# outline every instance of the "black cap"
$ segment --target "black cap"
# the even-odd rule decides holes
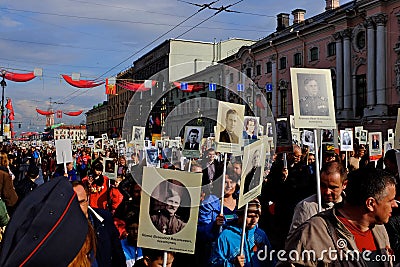
[[[39,168],[35,165],[30,165],[27,171],[26,177],[27,176],[32,179],[36,178],[39,174]]]
[[[71,184],[63,177],[57,177],[45,183],[34,190],[24,198],[15,211],[7,227],[3,239],[3,247],[0,256],[0,266],[67,266],[75,257],[80,250],[85,240],[88,230],[88,221],[81,209],[74,191]]]

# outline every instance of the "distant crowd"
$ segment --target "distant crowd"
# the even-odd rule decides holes
[[[366,147],[357,145],[348,158],[344,153],[324,152],[320,164],[321,170],[316,169],[316,155],[294,144],[292,151],[275,154],[263,173],[262,194],[248,203],[247,215],[244,208],[238,209],[238,198],[242,172],[242,157],[229,155],[226,167],[221,155],[213,149],[204,150],[199,159],[193,159],[181,169],[181,161],[171,162],[164,158],[161,150],[158,158],[161,168],[202,173],[202,189],[198,220],[195,255],[171,252],[166,253],[167,266],[335,266],[369,266],[374,261],[375,266],[389,266],[400,262],[400,216],[396,200],[400,200],[399,175],[395,149],[389,150],[378,162],[370,161]],[[143,166],[147,165],[142,153],[134,153],[128,158],[115,148],[94,152],[88,147],[77,148],[73,153],[73,163],[56,164],[56,152],[54,147],[6,145],[2,147],[0,154],[0,197],[5,203],[10,221],[1,226],[2,248],[0,255],[0,266],[13,266],[17,261],[11,252],[23,243],[29,251],[29,239],[17,239],[36,227],[36,220],[29,220],[29,227],[21,223],[23,216],[40,217],[40,212],[28,213],[29,208],[39,209],[36,205],[40,194],[40,206],[52,205],[43,197],[53,195],[56,187],[65,187],[66,180],[76,198],[73,203],[64,203],[54,207],[72,209],[71,205],[79,206],[79,216],[74,215],[74,220],[83,214],[77,225],[83,222],[82,240],[70,243],[65,257],[60,257],[60,266],[161,266],[165,258],[164,251],[137,247]],[[160,223],[160,231],[174,235],[183,225],[180,209],[180,198],[171,191],[165,202],[150,212],[154,224]],[[16,265],[23,262],[40,263],[42,259],[31,255],[53,244],[63,246],[57,238],[51,238],[36,248]],[[110,179],[103,173],[104,158],[116,158],[117,179]],[[369,251],[368,258],[362,257],[355,259],[332,257],[323,251],[333,249],[339,254],[350,251],[361,253]],[[246,229],[243,249],[241,250],[241,234],[243,225]],[[314,252],[315,256],[303,255],[305,250]],[[225,184],[221,184],[225,166]],[[46,230],[47,221],[41,226]],[[64,234],[66,244],[69,238]],[[224,204],[221,208],[221,196]]]

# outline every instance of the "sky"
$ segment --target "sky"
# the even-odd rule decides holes
[[[24,83],[8,81],[5,90],[5,97],[11,98],[15,114],[14,130],[18,133],[22,131],[43,131],[45,124],[45,117],[38,114],[35,109],[47,110],[52,105],[53,109],[67,112],[83,110],[82,116],[74,117],[63,115],[63,119],[55,119],[55,123],[77,124],[86,122],[84,113],[106,100],[105,87],[101,86],[90,89],[79,89],[71,86],[64,81],[60,74],[80,73],[82,80],[107,79],[130,67],[134,61],[167,39],[174,38],[210,42],[235,38],[258,40],[274,32],[276,28],[276,15],[280,13],[289,13],[293,10],[299,8],[306,10],[305,19],[325,11],[325,0],[220,0],[210,6],[217,8],[231,6],[227,9],[234,12],[222,12],[212,17],[216,11],[208,9],[200,10],[199,5],[210,3],[214,0],[120,0],[43,0],[39,1],[23,0],[11,1],[0,0],[0,68],[19,73],[31,72],[36,68],[43,69],[43,76]],[[341,6],[351,0],[340,0]],[[290,25],[294,17],[290,14]],[[178,28],[173,28],[184,21]]]

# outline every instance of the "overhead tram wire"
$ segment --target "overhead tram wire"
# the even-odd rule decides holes
[[[209,5],[206,7],[213,10],[218,10],[214,14],[207,18],[203,20],[189,29],[183,33],[176,37],[176,39],[181,37],[192,30],[200,25],[205,22],[212,18],[223,11],[224,11],[228,10],[226,9],[237,4],[245,0],[241,0],[227,6],[226,7],[222,6],[219,8],[214,8]],[[194,3],[189,3],[192,4]],[[197,5],[196,3],[195,5]]]
[[[162,38],[169,33],[174,30],[187,21],[202,11],[208,8],[213,4],[214,4],[221,0],[215,0],[209,4],[205,4],[198,10],[190,16],[185,19],[169,30],[152,41],[139,50],[134,53],[130,56],[104,73],[97,77],[95,80],[97,80],[121,65],[132,58],[139,53]],[[78,89],[66,96],[67,99],[64,101],[60,101],[65,103],[70,101],[79,96],[82,95],[87,92],[87,90],[80,93],[75,96],[71,96],[76,93],[80,91],[80,89]]]

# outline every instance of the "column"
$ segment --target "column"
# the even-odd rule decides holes
[[[342,36],[340,32],[334,33],[334,37],[336,41],[336,97],[335,102],[336,100],[336,106],[337,110],[342,110],[343,108],[343,51]]]
[[[379,105],[386,105],[386,52],[385,50],[386,46],[386,42],[385,25],[387,21],[387,14],[380,14],[375,17],[376,29],[377,27],[376,35],[377,39],[376,44],[376,81],[377,103]]]
[[[272,83],[273,87],[272,96],[272,106],[271,110],[274,117],[276,118],[278,115],[278,111],[279,109],[278,105],[279,101],[278,100],[279,94],[278,90],[277,73],[277,55],[276,57],[275,55],[271,57],[272,67]]]
[[[376,97],[375,76],[375,65],[376,67],[375,60],[375,38],[374,23],[372,19],[371,18],[367,18],[365,25],[367,28],[367,104],[368,106],[372,106],[376,104]]]
[[[344,96],[343,94],[344,104],[344,110],[352,110],[352,102],[351,81],[351,44],[350,40],[351,36],[351,29],[347,29],[343,31],[343,64],[343,89]],[[348,117],[349,115],[350,114],[345,115]]]

